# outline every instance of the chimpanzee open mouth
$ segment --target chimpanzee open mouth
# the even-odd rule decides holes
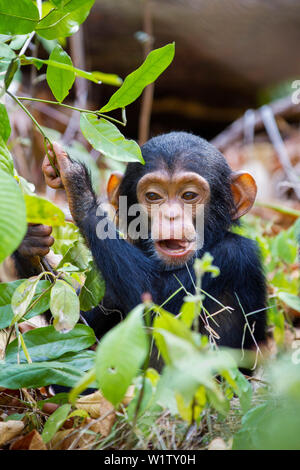
[[[178,239],[168,239],[166,240],[160,240],[155,243],[157,251],[158,251],[165,255],[178,258],[186,256],[190,252],[195,250],[195,241],[182,240]]]

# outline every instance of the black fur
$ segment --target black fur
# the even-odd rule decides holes
[[[248,321],[257,342],[264,341],[266,318],[265,312],[266,302],[265,280],[256,243],[229,231],[233,223],[230,215],[234,204],[230,188],[231,170],[222,154],[206,141],[194,135],[182,132],[173,132],[149,140],[141,149],[146,164],[129,163],[119,193],[128,197],[128,206],[137,202],[136,187],[139,180],[145,173],[165,166],[172,171],[178,166],[190,171],[194,171],[206,178],[210,185],[211,197],[206,209],[204,240],[204,247],[196,254],[200,258],[204,252],[209,251],[214,257],[213,263],[220,268],[220,275],[214,279],[207,273],[202,280],[202,287],[209,295],[203,304],[210,314],[222,308],[212,297],[235,310],[230,313],[227,309],[215,317],[218,326],[210,320],[209,324],[221,338],[216,342],[225,346],[250,348],[255,343],[248,327],[243,341],[246,314],[257,312],[247,316]],[[90,248],[97,265],[105,280],[107,289],[102,305],[85,314],[87,320],[95,330],[98,337],[102,336],[134,307],[141,302],[141,297],[144,292],[150,292],[155,303],[161,304],[173,294],[180,286],[179,280],[188,292],[194,293],[192,260],[187,267],[167,269],[153,256],[150,243],[140,243],[137,247],[120,238],[100,240],[96,235],[96,225],[102,217],[96,215],[97,205],[94,201],[83,220],[76,221]],[[175,314],[178,313],[186,294],[183,290],[163,307]],[[86,182],[86,193],[91,191],[90,183]],[[208,333],[202,324],[201,332]],[[81,193],[78,204],[85,195]],[[111,225],[111,231],[116,229]]]

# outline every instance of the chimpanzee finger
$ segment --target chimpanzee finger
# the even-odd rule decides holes
[[[27,236],[34,237],[45,237],[49,236],[52,232],[52,227],[40,224],[28,224]]]
[[[25,241],[19,246],[18,251],[22,256],[26,257],[45,256],[49,253],[51,247],[47,246],[39,246],[41,245],[33,246]]]
[[[48,142],[47,146],[51,157],[55,152],[55,158],[59,168],[59,170],[63,172],[68,170],[71,162],[69,157],[61,145],[55,142],[53,142],[52,147]],[[52,148],[53,146],[53,150],[52,152]]]
[[[31,256],[38,256],[42,257],[48,255],[50,251],[50,248],[48,247],[32,247],[30,248]]]
[[[31,247],[39,247],[43,248],[52,246],[54,242],[54,238],[51,236],[44,236],[40,237],[36,236],[31,236],[25,240],[26,246]]]

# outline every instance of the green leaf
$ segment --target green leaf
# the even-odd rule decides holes
[[[7,327],[11,324],[14,316],[13,311],[11,307],[11,301],[13,294],[17,287],[21,285],[24,281],[23,279],[7,283],[0,283],[0,329]],[[29,310],[28,314],[25,315],[24,319],[30,320],[29,319],[35,316],[43,313],[49,309],[50,296],[50,292],[43,295],[33,308]],[[51,285],[50,281],[43,280],[38,283],[35,294],[32,299],[31,304],[36,301],[40,297],[42,293],[46,291]]]
[[[98,71],[92,71],[91,73],[93,77],[99,81],[101,83],[119,87],[123,82],[123,81],[118,75],[114,74],[105,73]]]
[[[180,312],[180,320],[190,329],[192,325],[196,315],[196,307],[195,302],[185,302],[182,306]]]
[[[226,379],[226,380],[232,388],[235,393],[239,398],[241,406],[243,413],[246,413],[250,409],[252,398],[252,388],[251,384],[245,377],[238,369],[228,369],[220,374]]]
[[[4,142],[7,142],[11,132],[11,129],[9,120],[6,108],[3,104],[0,103],[0,135]],[[0,140],[0,144],[2,147],[2,143]]]
[[[44,280],[40,280],[37,285],[36,290],[28,309],[28,313],[25,315],[24,319],[28,320],[49,310],[50,306],[50,292],[52,285],[51,281]],[[31,308],[34,302],[36,302],[34,306]]]
[[[48,64],[46,78],[47,76],[47,82],[53,94],[57,100],[61,102],[65,99],[74,83],[75,79],[75,75],[74,71],[64,71]],[[64,51],[60,45],[57,45],[53,50],[49,58],[51,62],[51,60],[73,66],[72,61],[69,55]]]
[[[153,334],[160,353],[167,364],[171,363],[171,359],[168,352],[167,344],[165,340],[164,335],[162,330],[165,330],[173,334],[186,340],[194,345],[193,335],[189,328],[180,320],[173,315],[167,312],[160,308],[160,315],[157,315],[153,323],[154,330]]]
[[[80,370],[84,372],[90,370],[94,365],[95,360],[96,352],[92,350],[83,350],[85,351],[80,351],[75,353],[73,352],[67,353],[57,359],[60,363],[68,363]],[[95,343],[96,339],[94,336],[94,341]]]
[[[94,148],[106,156],[116,160],[128,162],[138,161],[144,163],[140,148],[136,142],[132,140],[126,140],[114,124],[104,119],[99,119],[94,115],[86,113],[81,113],[80,122],[81,130],[84,136]]]
[[[44,428],[41,436],[44,442],[47,443],[52,439],[55,434],[60,428],[66,420],[69,414],[71,409],[71,405],[69,404],[64,404],[55,410],[53,414],[50,415],[44,426]]]
[[[65,216],[62,210],[57,206],[48,200],[38,196],[34,195],[25,195],[24,197],[26,205],[27,221],[28,223],[41,224],[52,226],[58,226],[64,223],[65,219]]]
[[[25,212],[25,205],[22,193],[14,178],[6,173],[0,168],[0,263],[16,249],[20,244],[27,230],[27,226]]]
[[[18,322],[25,314],[32,300],[36,290],[39,281],[43,273],[40,274],[40,275],[29,278],[22,282],[16,289],[13,295],[11,300],[11,304],[14,315],[12,323]]]
[[[8,283],[0,283],[0,329],[5,328],[9,326],[13,318],[13,312],[11,308],[11,299],[13,294],[15,290],[23,281],[22,280],[18,280]]]
[[[12,38],[12,39],[10,43],[10,48],[14,50],[18,50],[22,48],[26,40],[28,39],[29,35],[27,34],[25,35],[18,35]]]
[[[55,242],[51,249],[57,254],[65,255],[72,245],[78,240],[79,236],[79,231],[77,227],[73,224],[69,222],[63,223],[65,224],[54,227],[52,232]]]
[[[35,28],[38,22],[39,18],[39,13],[37,8],[31,0],[14,0],[10,2],[6,0],[0,0],[0,30],[2,34],[15,35],[24,34],[32,32]]]
[[[23,56],[20,57],[21,65],[33,65],[39,70],[44,64],[58,69],[75,73],[75,75],[86,79],[98,84],[100,83],[98,78],[99,72],[87,72],[83,70],[76,68],[69,64],[56,61],[52,60],[44,60],[32,57]],[[105,78],[106,74],[103,74],[102,81],[104,83],[116,85],[119,85],[119,82],[120,81],[112,79],[110,74]],[[110,83],[117,81],[118,83]]]
[[[277,297],[290,307],[295,310],[299,312],[300,312],[300,300],[299,296],[294,295],[286,292],[279,292]]]
[[[126,77],[123,84],[117,92],[112,96],[107,104],[101,108],[100,112],[108,112],[118,108],[123,108],[135,101],[141,94],[144,88],[149,84],[155,81],[158,77],[170,64],[174,58],[175,50],[175,45],[172,43],[158,49],[156,49],[150,52],[143,64],[136,70]]]
[[[72,387],[78,382],[82,375],[82,371],[68,363],[62,363],[55,361],[50,361],[48,362],[43,362],[27,364],[14,364],[8,363],[1,364],[0,371],[0,386],[6,388],[12,389],[27,388],[37,388],[49,385],[54,384]]]
[[[5,72],[11,62],[11,60],[15,58],[15,54],[13,50],[6,44],[4,43],[0,43],[0,72]]]
[[[63,6],[63,8],[51,10],[39,23],[36,29],[39,35],[47,39],[53,39],[66,37],[70,36],[78,31],[79,27],[86,19],[93,5],[95,0],[71,0]]]
[[[53,324],[55,329],[61,332],[65,332],[69,331],[74,328],[79,319],[80,311],[80,306],[79,299],[73,287],[66,282],[60,279],[56,281],[56,282],[51,291],[50,302],[50,309],[52,314],[54,318]]]
[[[145,330],[142,317],[144,306],[139,305],[119,324],[107,333],[101,341],[97,349],[96,362],[96,376],[99,387],[104,396],[115,406],[120,403],[133,379],[135,377],[146,358],[148,350],[148,339]]]
[[[96,268],[92,268],[87,274],[85,282],[81,290],[79,297],[81,310],[86,311],[90,310],[99,304],[104,295],[105,291],[105,282]]]
[[[14,166],[12,157],[1,135],[0,137],[0,169],[12,176],[14,175]],[[1,120],[0,122],[0,129],[1,127]],[[1,111],[1,106],[0,109]]]
[[[55,330],[53,326],[38,328],[26,332],[23,335],[28,351],[33,362],[43,362],[47,361],[58,360],[61,362],[68,362],[72,363],[72,355],[68,356],[66,355],[73,352],[73,354],[91,346],[96,342],[95,334],[91,328],[84,325],[76,325],[74,329],[67,333],[63,334]],[[9,344],[6,351],[6,362],[12,364],[17,362],[18,343],[17,339]],[[20,357],[19,359],[21,363],[26,361],[23,351],[20,351]]]
[[[71,0],[50,0],[53,5],[58,8],[62,8],[66,5],[65,4],[69,2]]]
[[[77,267],[83,271],[89,268],[89,264],[92,260],[92,256],[89,250],[81,239],[75,241],[71,247],[66,253],[63,257],[59,264],[57,268],[59,269],[64,266],[65,263],[69,263]]]

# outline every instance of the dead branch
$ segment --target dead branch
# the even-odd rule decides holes
[[[230,146],[237,141],[243,137],[245,129],[245,125],[244,116],[235,121],[227,128],[213,139],[211,143],[216,146],[219,150],[223,152]],[[270,107],[275,117],[277,116],[284,117],[292,117],[300,115],[300,104],[294,104],[291,99],[291,97],[287,97],[276,101],[270,104]],[[263,129],[264,125],[262,114],[260,109],[254,111],[254,127],[255,131]]]

